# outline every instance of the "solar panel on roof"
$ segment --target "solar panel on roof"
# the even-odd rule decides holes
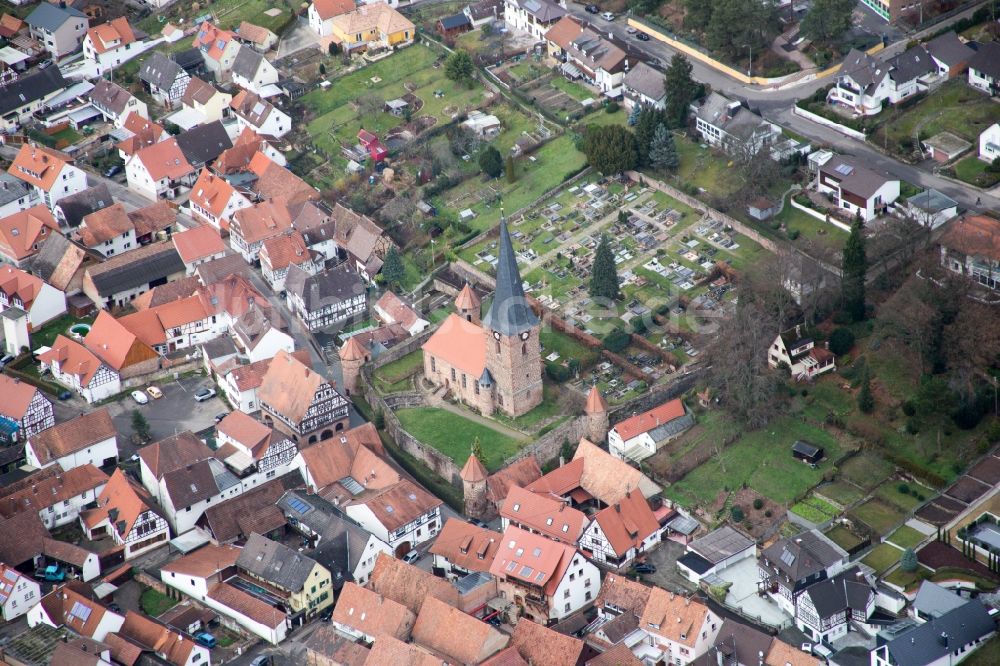
[[[78,618],[81,622],[85,623],[88,619],[92,609],[88,606],[79,601],[76,601],[70,611],[70,616]]]
[[[842,175],[850,175],[853,171],[853,167],[849,165],[845,164],[839,164],[834,170]]]
[[[298,498],[293,498],[288,501],[289,507],[301,515],[306,513],[311,510],[311,507],[300,499]]]
[[[792,565],[795,559],[795,555],[788,550],[786,548],[782,553],[780,558],[783,563],[788,566]]]

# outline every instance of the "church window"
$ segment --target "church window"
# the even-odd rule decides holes
[[[463,373],[462,378],[462,388],[465,389],[467,388],[467,377],[465,373]]]
[[[452,381],[456,381],[457,377],[455,368],[452,368],[451,371],[451,379]]]
[[[522,343],[522,355],[526,355],[527,353],[527,347],[526,343]]]
[[[501,353],[501,349],[499,340],[498,339],[495,343],[495,348],[496,354],[500,354]]]
[[[432,357],[431,360],[431,370],[432,372],[436,372],[436,359]]]
[[[480,391],[479,384],[480,383],[476,382],[474,384],[474,391],[475,395],[479,395]]]

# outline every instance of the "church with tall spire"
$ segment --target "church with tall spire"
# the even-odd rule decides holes
[[[490,308],[480,320],[481,302],[469,285],[465,286],[456,299],[456,312],[449,315],[423,346],[424,377],[445,389],[455,397],[486,415],[499,411],[511,417],[520,416],[541,403],[543,399],[541,349],[539,337],[540,322],[526,299],[509,232],[505,220],[501,215],[498,261],[496,269],[496,287]]]

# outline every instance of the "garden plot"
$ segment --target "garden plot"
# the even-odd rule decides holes
[[[550,73],[518,87],[520,93],[551,114],[561,117],[580,115],[589,108],[599,104],[599,94],[591,91],[583,86],[566,80],[556,73]]]

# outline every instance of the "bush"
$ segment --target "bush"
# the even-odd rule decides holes
[[[916,408],[912,400],[908,399],[902,403],[902,411],[907,417],[911,417],[915,416],[916,412]]]
[[[753,502],[753,508],[756,510],[760,510],[763,506],[763,500],[760,498],[756,498]]]
[[[612,101],[605,105],[605,112],[609,114],[614,114],[620,109],[620,105],[616,102]]]
[[[915,418],[908,418],[905,426],[906,432],[911,435],[915,435],[920,432],[919,423]]]
[[[545,369],[547,375],[555,382],[562,383],[570,379],[571,375],[569,368],[560,364],[550,362],[546,362]]]
[[[773,514],[771,510],[769,509],[764,512],[765,517],[769,518],[772,517]]]
[[[839,356],[846,354],[852,349],[855,343],[855,337],[852,331],[848,328],[844,327],[840,327],[833,331],[828,340],[830,351]]]
[[[640,335],[644,334],[646,332],[647,328],[645,321],[642,317],[636,317],[631,320],[631,327],[633,332]]]
[[[901,494],[908,494],[910,491],[908,484],[904,483],[900,483],[897,488],[898,492]]]
[[[625,331],[620,328],[615,329],[606,334],[603,340],[603,344],[604,348],[613,353],[619,353],[625,350],[628,346],[631,340],[631,336]]]
[[[794,241],[799,237],[800,233],[799,229],[792,229],[787,232],[788,239]]]
[[[745,514],[742,508],[738,506],[733,506],[730,511],[731,518],[736,522],[739,523],[743,522],[745,519]]]

